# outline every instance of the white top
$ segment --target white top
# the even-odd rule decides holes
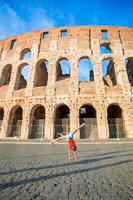
[[[74,137],[74,133],[73,135],[70,131],[66,136],[66,138],[67,140],[75,138]]]

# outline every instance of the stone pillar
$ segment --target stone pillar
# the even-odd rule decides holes
[[[77,58],[73,56],[72,58],[71,56],[70,65],[71,69],[70,80],[70,87],[69,88],[71,92],[71,97],[72,95],[74,99],[79,93],[79,89],[78,76],[78,65],[77,67],[78,63]]]
[[[56,56],[55,55],[55,59],[53,55],[53,58],[52,57],[49,61],[48,76],[47,92],[47,98],[49,99],[53,98],[53,97],[55,94],[55,88],[56,74],[56,58],[55,60]]]
[[[13,65],[12,66],[12,71],[10,81],[8,88],[6,99],[11,99],[13,96],[13,92],[15,87],[16,81],[17,76],[18,72],[17,66],[19,65],[15,64]]]
[[[46,109],[47,107],[46,112],[45,117],[46,115],[45,120],[45,124],[44,139],[46,140],[50,140],[54,138],[54,122],[53,118],[52,105],[52,101],[48,100],[46,104]]]
[[[32,91],[34,86],[34,82],[36,69],[36,61],[35,61],[31,63],[29,67],[29,75],[27,84],[25,92],[25,96],[32,96]]]
[[[94,60],[94,58],[92,62],[93,62],[94,77],[95,82],[95,86],[97,94],[97,95],[101,95],[105,94],[105,88],[104,83],[102,77],[102,65],[100,61],[101,60]]]
[[[54,137],[54,119],[53,114],[54,116],[52,105],[53,100],[55,96],[56,90],[55,92],[56,87],[55,89],[56,73],[56,55],[53,55],[53,57],[51,57],[49,61],[48,76],[47,93],[46,108],[48,109],[46,109],[45,126],[45,132],[44,139],[48,139],[46,140],[53,139]]]
[[[27,102],[27,107],[26,105],[22,108],[24,108],[23,111],[23,118],[21,128],[21,134],[20,139],[25,140],[29,139],[28,138],[29,131],[30,119],[30,112],[29,107]]]
[[[72,102],[72,105],[70,109],[70,131],[72,132],[78,128],[79,126],[79,111],[77,105],[76,107],[76,102]],[[76,131],[75,138],[75,139],[79,139],[80,137],[79,133],[81,132],[79,130],[77,133]]]
[[[120,84],[122,89],[122,93],[124,97],[124,105],[123,116],[124,122],[123,122],[125,127],[126,137],[128,138],[132,138],[133,136],[133,126],[132,113],[131,109],[132,111],[131,98],[131,86],[129,82],[126,68],[126,64],[124,64],[124,59],[122,63],[122,58],[121,60],[117,60],[115,65],[115,69],[117,76],[117,80],[118,84]]]
[[[98,135],[99,139],[108,139],[109,137],[109,132],[108,125],[107,114],[106,110],[101,102],[101,106],[99,103],[99,109],[97,111],[97,119],[98,131]]]
[[[8,125],[9,122],[10,114],[10,110],[4,109],[4,115],[1,129],[0,138],[1,139],[5,139],[7,134],[8,128],[9,123]]]
[[[57,60],[56,59],[56,55],[54,55],[49,59],[48,76],[47,93],[46,110],[47,115],[46,113],[45,124],[45,134],[44,139],[53,139],[54,135],[54,123],[53,114],[52,103],[56,93],[55,83],[56,81],[56,64]]]
[[[130,102],[126,101],[125,101],[122,115],[123,119],[123,124],[125,131],[125,133],[127,138],[133,138],[133,116],[132,118],[133,112],[132,114],[131,100]]]
[[[94,73],[95,85],[97,96],[98,104],[97,117],[98,135],[99,139],[107,139],[108,137],[108,128],[107,124],[108,126],[106,115],[106,108],[105,110],[104,105],[105,87],[102,77],[102,61],[97,59],[98,60],[93,59],[94,61],[93,60],[94,68],[93,66]]]
[[[126,94],[131,92],[131,86],[129,82],[127,73],[126,69],[126,65],[124,64],[124,60],[123,62],[121,61],[118,62],[117,60],[115,63],[115,72],[117,81],[118,82],[116,83],[121,85],[123,94],[126,95]]]

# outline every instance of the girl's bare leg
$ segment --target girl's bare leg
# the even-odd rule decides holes
[[[77,158],[77,152],[75,151],[73,151],[75,161]]]
[[[71,159],[71,151],[68,146],[68,159]]]

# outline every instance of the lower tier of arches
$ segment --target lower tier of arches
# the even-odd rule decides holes
[[[124,113],[121,107],[117,104],[110,104],[104,112],[104,119],[102,120],[96,108],[92,105],[88,103],[84,104],[77,109],[71,111],[71,109],[67,104],[61,103],[56,106],[52,114],[51,112],[49,117],[48,114],[47,107],[40,104],[34,105],[31,110],[27,113],[25,109],[21,106],[17,105],[12,108],[8,113],[8,117],[5,113],[4,108],[0,107],[0,139],[10,138],[31,139],[48,139],[48,140],[59,137],[59,133],[64,135],[71,131],[78,128],[83,122],[86,125],[80,129],[76,135],[76,138],[81,139],[91,139],[89,140],[97,139],[120,138],[132,138],[133,134],[129,131],[132,127],[132,123],[125,123],[125,118]]]

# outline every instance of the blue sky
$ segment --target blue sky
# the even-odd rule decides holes
[[[124,26],[128,26],[133,27],[133,0],[113,0],[109,1],[103,0],[61,0],[0,0],[0,39],[6,38],[6,37],[26,32],[48,28],[63,26],[91,25],[105,25]]]

